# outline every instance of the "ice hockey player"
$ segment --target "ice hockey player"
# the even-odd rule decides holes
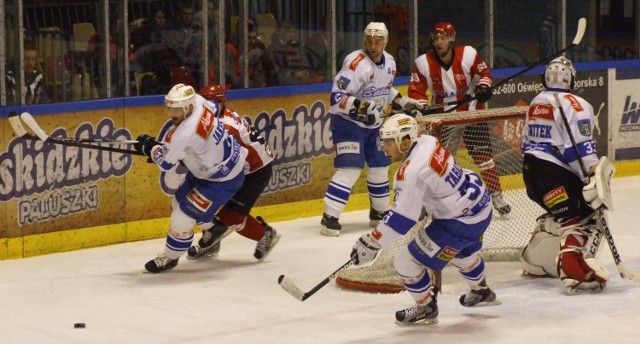
[[[608,270],[597,258],[603,238],[594,215],[594,209],[611,206],[609,182],[614,170],[607,157],[598,158],[592,133],[595,123],[592,106],[584,99],[571,93],[575,86],[575,70],[570,60],[559,56],[546,66],[543,76],[543,84],[546,89],[537,95],[531,102],[524,127],[522,148],[524,153],[523,176],[529,198],[542,207],[547,213],[540,217],[531,239],[521,255],[522,267],[526,273],[538,276],[559,277],[567,294],[599,292],[603,290],[610,275]],[[565,126],[559,107],[563,109],[569,128]],[[589,173],[585,178],[580,160]],[[579,155],[571,141],[570,134],[574,139]]]
[[[332,137],[336,153],[334,160],[335,171],[324,197],[324,212],[321,222],[321,234],[328,236],[339,236],[341,228],[339,218],[349,198],[353,187],[366,163],[368,167],[367,176],[367,185],[370,201],[369,223],[373,228],[382,218],[389,208],[389,186],[388,167],[390,162],[378,148],[378,130],[382,123],[381,115],[388,104],[395,103],[407,110],[422,108],[422,103],[402,95],[392,86],[396,71],[396,64],[394,58],[384,50],[388,41],[388,30],[383,22],[370,22],[365,29],[363,42],[364,48],[351,53],[344,59],[342,68],[335,77],[331,93],[330,108]]]
[[[427,100],[427,90],[431,90],[434,104],[441,104],[463,100],[468,97],[473,79],[478,80],[474,95],[476,99],[457,107],[455,111],[465,111],[487,109],[486,103],[491,97],[491,87],[493,79],[488,66],[477,51],[472,46],[454,46],[456,31],[452,23],[445,22],[438,22],[431,31],[431,42],[434,49],[420,56],[415,60],[409,84],[409,96],[416,99]],[[498,171],[494,160],[491,139],[491,132],[486,122],[463,126],[458,130],[454,130],[450,127],[446,128],[448,137],[442,141],[449,151],[455,154],[461,135],[471,157],[480,170],[480,174],[485,184],[491,193],[493,206],[499,214],[504,215],[510,213],[512,207],[504,200]],[[455,106],[452,105],[435,110],[439,112],[446,112]]]
[[[247,152],[224,128],[222,123],[213,115],[218,111],[217,105],[196,94],[192,87],[181,84],[174,85],[165,97],[165,107],[175,125],[167,134],[164,142],[158,142],[149,135],[139,135],[134,148],[149,158],[148,161],[154,163],[163,171],[169,171],[179,163],[183,164],[188,170],[185,179],[178,188],[172,199],[172,212],[170,218],[170,229],[167,236],[164,252],[145,264],[145,270],[156,274],[177,266],[179,258],[191,247],[194,235],[193,228],[196,224],[210,223],[216,211],[230,200],[243,184],[244,178],[243,169]]]
[[[468,283],[471,289],[458,300],[463,306],[498,305],[496,295],[488,286],[485,279],[485,263],[479,252],[482,246],[481,237],[488,227],[492,217],[491,197],[478,175],[459,166],[452,155],[432,136],[419,134],[416,120],[407,114],[395,114],[382,125],[379,132],[384,152],[393,162],[400,161],[401,165],[395,174],[394,184],[395,196],[393,206],[378,226],[369,234],[362,235],[353,247],[351,257],[356,259],[356,264],[365,264],[374,259],[380,249],[386,249],[400,236],[405,234],[418,222],[423,211],[432,215],[433,220],[406,246],[400,247],[394,256],[394,266],[406,289],[415,301],[414,306],[395,312],[396,323],[402,325],[418,323],[437,323],[438,309],[436,296],[433,292],[432,272],[440,271],[450,262],[457,267],[461,275]]]
[[[206,99],[217,104],[218,110],[215,117],[222,123],[225,128],[248,152],[245,165],[245,178],[242,186],[225,206],[220,209],[211,223],[201,225],[202,229],[202,236],[197,245],[192,246],[188,251],[188,258],[195,259],[204,256],[216,256],[220,249],[220,241],[226,236],[234,231],[243,236],[257,242],[254,257],[260,261],[264,260],[279,241],[280,235],[259,216],[253,217],[250,212],[271,178],[273,154],[265,139],[256,133],[249,123],[237,113],[226,107],[226,96],[223,88],[218,84],[202,87],[199,94]]]

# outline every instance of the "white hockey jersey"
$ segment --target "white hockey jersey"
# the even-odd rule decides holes
[[[397,171],[394,178],[395,195],[393,205],[389,213],[389,217],[378,225],[378,230],[386,232],[391,229],[403,235],[407,233],[420,218],[423,213],[423,209],[430,213],[434,219],[454,219],[467,224],[474,224],[486,219],[492,211],[490,194],[476,173],[462,168],[457,164],[454,158],[439,142],[435,137],[428,135],[421,135],[407,157]],[[388,228],[379,228],[384,226]]]
[[[245,119],[235,112],[225,107],[224,107],[221,114],[218,115],[218,119],[223,123],[224,127],[248,152],[245,165],[245,173],[248,174],[256,171],[268,164],[273,160],[273,154],[265,138],[257,134]]]
[[[178,127],[172,128],[166,135],[161,149],[151,151],[154,160],[162,170],[168,171],[179,162],[185,165],[196,178],[219,182],[231,179],[243,172],[243,168],[248,151],[240,145],[224,128],[222,122],[216,118],[217,104],[211,103],[199,95],[196,95],[196,101],[194,109],[191,115],[183,120]]]
[[[526,118],[523,135],[522,149],[524,154],[530,154],[540,159],[552,162],[569,170],[584,179],[577,157],[576,153],[558,107],[554,95],[558,94],[572,134],[574,138],[582,160],[588,169],[597,163],[596,146],[592,134],[595,123],[592,106],[584,99],[571,93],[550,91],[543,91],[532,100]]]
[[[341,116],[364,128],[378,128],[382,123],[382,118],[378,118],[373,125],[367,125],[349,116],[354,101],[358,99],[362,102],[375,102],[381,113],[385,110],[387,104],[391,104],[394,98],[398,95],[398,91],[392,86],[396,72],[396,64],[394,59],[388,52],[383,52],[381,64],[377,66],[364,50],[356,50],[344,58],[342,68],[334,79],[331,95],[330,113]]]

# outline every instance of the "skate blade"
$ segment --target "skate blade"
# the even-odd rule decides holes
[[[258,258],[258,262],[260,262],[264,261],[271,252],[276,245],[279,241],[281,237],[281,234],[278,233],[274,239],[272,240],[271,245],[268,251],[265,252],[263,256],[259,259]]]
[[[204,250],[192,255],[191,256],[188,252],[187,256],[187,259],[191,260],[195,260],[204,257],[214,258],[217,257],[219,252],[207,252]]]
[[[334,237],[338,237],[340,234],[340,230],[335,230],[327,228],[323,226],[320,231],[321,234],[325,236]]]
[[[497,306],[502,304],[501,301],[497,300],[493,300],[495,301],[484,302],[478,303],[479,304],[468,306],[464,306],[467,307],[482,307],[493,306]]]
[[[425,326],[434,325],[439,323],[438,318],[434,318],[436,319],[427,319],[421,320],[414,322],[402,322],[397,320],[394,322],[398,325],[403,326]]]

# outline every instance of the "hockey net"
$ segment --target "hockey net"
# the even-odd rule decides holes
[[[508,107],[464,112],[437,114],[417,118],[421,132],[438,137],[443,145],[455,156],[456,161],[464,168],[474,171],[480,175],[479,170],[465,147],[462,137],[466,127],[472,125],[466,131],[466,135],[486,136],[489,129],[494,161],[498,169],[503,199],[511,206],[511,212],[507,215],[500,215],[495,210],[492,222],[483,237],[482,256],[488,261],[517,261],[520,253],[529,240],[529,235],[535,224],[535,220],[542,212],[538,205],[531,201],[527,196],[521,173],[522,165],[522,156],[520,148],[527,106]],[[428,216],[413,227],[408,234],[399,238],[386,250],[381,251],[373,263],[360,267],[354,267],[341,273],[336,281],[340,287],[378,293],[396,293],[405,289],[395,271],[393,264],[394,255],[399,247],[407,245],[430,220]],[[475,130],[479,126],[485,129]]]

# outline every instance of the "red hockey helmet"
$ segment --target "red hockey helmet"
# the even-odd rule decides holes
[[[433,28],[431,32],[431,40],[435,40],[433,39],[438,35],[446,35],[452,43],[455,39],[456,31],[454,25],[448,22],[438,22]]]
[[[223,87],[217,84],[213,84],[208,86],[203,87],[199,92],[201,96],[210,101],[216,101],[224,105],[226,98]]]

